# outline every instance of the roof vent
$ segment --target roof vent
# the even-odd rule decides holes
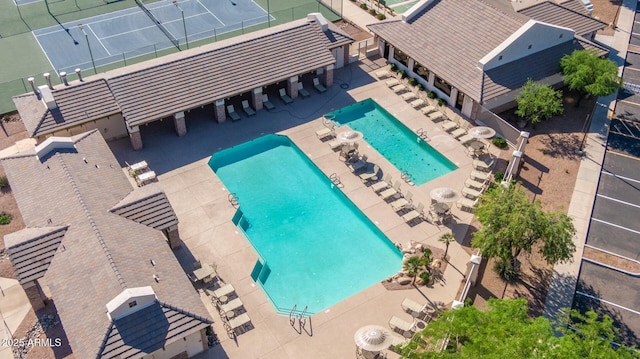
[[[56,102],[55,101],[53,94],[50,88],[45,85],[42,85],[38,87],[40,93],[42,97],[42,100],[46,107],[50,110],[52,110],[58,107]]]
[[[325,17],[320,13],[311,13],[307,15],[307,20],[312,21],[316,21],[321,27],[323,32],[326,32],[328,29],[328,23]]]
[[[124,290],[118,295],[106,304],[107,313],[111,320],[116,320],[155,303],[157,299],[152,287],[149,286],[145,287],[129,288]]]
[[[43,73],[43,75],[46,81],[49,88],[49,89],[53,90],[53,87],[51,82],[50,73],[46,72],[47,73]]]
[[[76,68],[75,71],[78,77],[79,81],[81,81],[82,83],[83,80],[81,72],[81,69],[80,68]]]
[[[68,137],[57,137],[53,136],[48,138],[40,144],[35,147],[35,152],[38,159],[42,160],[49,153],[54,150],[72,151],[76,151],[75,145],[72,139]]]
[[[65,86],[69,86],[69,84],[67,80],[67,73],[63,71],[64,72],[60,72],[59,75],[63,82]]]
[[[27,79],[30,84],[33,91],[36,96],[40,95],[39,94],[39,92],[35,84],[35,79],[32,77],[30,77]]]

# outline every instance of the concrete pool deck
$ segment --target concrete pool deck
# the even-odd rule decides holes
[[[414,202],[430,203],[429,193],[432,188],[445,186],[460,190],[472,169],[470,156],[466,154],[463,146],[386,87],[384,81],[377,81],[369,73],[383,64],[365,61],[337,71],[335,85],[323,94],[313,93],[309,99],[298,98],[289,106],[275,99],[276,108],[273,112],[259,111],[257,115],[240,121],[216,124],[206,109],[187,113],[188,134],[177,138],[169,120],[142,128],[145,148],[138,152],[131,151],[127,139],[111,142],[110,146],[121,163],[145,160],[158,175],[160,185],[166,193],[180,221],[179,230],[184,245],[174,252],[186,272],[191,272],[192,262],[216,263],[219,275],[227,283],[233,284],[255,328],[233,339],[228,338],[218,312],[203,293],[202,298],[214,319],[214,329],[222,343],[199,356],[203,358],[346,358],[354,356],[353,334],[360,326],[378,324],[388,328],[388,320],[394,315],[409,321],[412,317],[402,311],[400,305],[405,296],[423,304],[428,301],[452,303],[464,278],[470,256],[459,244],[466,232],[473,215],[453,207],[454,220],[446,226],[438,226],[425,222],[411,227],[339,160],[338,155],[316,137],[315,131],[322,128],[321,118],[323,114],[367,98],[372,98],[411,129],[424,128],[430,137],[430,144],[457,165],[458,169],[423,185],[411,187],[403,182],[401,188],[404,194],[409,189],[414,195]],[[267,132],[288,135],[314,162],[326,174],[336,173],[344,184],[343,191],[385,234],[393,242],[407,243],[412,240],[434,247],[445,248],[437,239],[452,228],[456,241],[449,248],[450,263],[444,273],[444,281],[429,287],[408,290],[388,291],[380,283],[372,286],[311,317],[305,327],[313,335],[293,330],[286,315],[279,315],[249,275],[258,257],[249,243],[230,221],[236,210],[228,200],[228,193],[206,162],[215,151],[258,137]],[[396,179],[400,179],[400,172],[372,148],[362,141],[359,150]],[[331,226],[331,218],[328,214],[327,223]]]

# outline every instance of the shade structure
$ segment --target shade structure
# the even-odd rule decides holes
[[[468,132],[472,137],[476,138],[480,138],[487,139],[492,137],[496,135],[496,131],[490,127],[484,126],[478,126],[469,130]]]
[[[434,188],[430,193],[430,197],[434,200],[441,203],[449,203],[456,202],[460,198],[460,194],[456,191],[450,188],[446,187]]]
[[[340,142],[345,143],[353,143],[363,139],[363,135],[360,131],[349,130],[339,133],[336,137]]]
[[[388,348],[391,344],[393,339],[391,335],[384,327],[377,325],[369,325],[359,328],[354,335],[354,339],[356,346],[363,350],[371,352],[378,352]]]

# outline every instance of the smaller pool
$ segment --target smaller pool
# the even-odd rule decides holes
[[[411,179],[416,185],[421,185],[454,170],[458,167],[450,161],[426,142],[419,138],[415,133],[405,126],[393,116],[371,99],[368,99],[327,114],[334,116],[333,121],[350,127],[355,130],[362,132],[366,141],[403,173],[407,173]]]

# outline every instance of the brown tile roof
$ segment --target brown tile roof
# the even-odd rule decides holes
[[[7,251],[18,280],[22,284],[41,278],[46,272],[60,244],[66,233],[68,227],[64,226],[58,226],[54,227],[26,228],[14,233],[5,235],[4,240]]]
[[[129,219],[157,230],[162,230],[178,224],[178,219],[165,194],[156,184],[150,184],[133,191],[111,209],[110,211],[123,217]]]
[[[447,80],[454,86],[477,101],[481,100],[483,72],[478,66],[478,61],[493,50],[527,22],[527,18],[512,11],[503,11],[478,0],[435,0],[408,22],[404,22],[397,18],[370,25],[369,29],[410,56],[439,76]]]
[[[590,16],[589,12],[581,0],[556,0],[555,2],[559,4],[563,7],[583,15]]]
[[[63,242],[64,250],[58,250],[43,279],[48,286],[74,354],[80,358],[97,357],[103,342],[112,324],[106,313],[106,304],[127,288],[151,286],[160,301],[176,306],[182,311],[207,319],[207,312],[169,247],[161,232],[110,212],[111,208],[131,192],[132,187],[100,133],[96,130],[72,137],[77,151],[54,151],[43,159],[36,158],[35,154],[17,155],[2,160],[2,164],[12,184],[12,189],[27,227],[68,226]],[[186,328],[185,335],[193,331]]]
[[[484,95],[483,100],[488,101],[493,98],[504,94],[521,87],[530,78],[535,81],[538,81],[555,74],[559,72],[559,62],[562,57],[569,54],[575,50],[594,49],[601,55],[605,55],[608,51],[604,48],[600,47],[595,44],[581,38],[576,41],[566,42],[523,58],[489,70],[484,74]]]
[[[105,80],[99,79],[86,82],[78,82],[71,86],[57,86],[52,92],[59,108],[52,110],[48,110],[43,102],[33,93],[18,96],[14,97],[14,101],[30,137],[32,137],[50,133],[62,129],[75,126],[79,124],[109,116],[121,112]]]
[[[570,9],[552,2],[546,1],[521,10],[518,12],[535,20],[547,23],[572,29],[578,35],[582,36],[604,28],[608,25],[600,20],[595,19],[584,13],[586,10],[582,5],[583,12],[579,12],[574,9]],[[567,6],[574,2],[568,2]]]

